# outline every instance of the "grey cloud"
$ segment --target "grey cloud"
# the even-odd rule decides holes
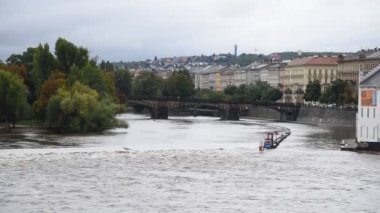
[[[300,0],[270,0],[266,1],[244,0],[197,0],[187,1],[165,0],[143,0],[119,1],[85,0],[81,1],[41,0],[32,1],[22,0],[11,0],[0,3],[0,19],[7,21],[2,21],[0,29],[0,59],[5,60],[10,54],[24,51],[28,47],[47,42],[53,47],[55,40],[60,36],[64,37],[77,44],[87,47],[91,52],[93,56],[97,55],[101,58],[109,60],[142,60],[156,56],[160,57],[177,55],[208,54],[223,52],[231,52],[235,43],[239,45],[239,52],[252,52],[256,49],[262,53],[290,50],[343,51],[354,51],[360,48],[368,48],[379,46],[380,42],[379,36],[380,16],[380,2],[373,0],[347,0],[343,1],[317,0],[304,1]]]

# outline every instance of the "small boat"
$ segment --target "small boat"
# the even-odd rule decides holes
[[[271,131],[269,134],[268,132],[264,138],[264,140],[260,142],[259,150],[262,151],[264,151],[264,149],[272,149],[273,143],[273,134]]]

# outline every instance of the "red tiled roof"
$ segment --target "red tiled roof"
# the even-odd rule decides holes
[[[338,58],[336,57],[306,57],[304,58],[299,58],[292,61],[287,65],[290,66],[295,66],[312,65],[337,65],[338,63]]]

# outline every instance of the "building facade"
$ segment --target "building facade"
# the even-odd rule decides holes
[[[373,69],[380,64],[380,58],[364,58],[358,59],[360,58],[354,59],[348,59],[340,58],[338,62],[338,79],[355,82],[356,84],[359,80],[359,73],[362,72],[366,73]]]
[[[246,85],[251,85],[249,84],[256,85],[257,80],[258,81],[267,81],[268,73],[268,64],[263,63],[254,63],[252,64],[247,66],[246,69]],[[265,78],[266,79],[261,79],[261,78]]]
[[[284,72],[280,76],[280,84],[283,85],[283,90],[290,88],[294,94],[298,90],[305,91],[308,83],[314,80],[318,80],[321,84],[322,90],[323,90],[331,84],[331,82],[337,79],[338,57],[317,57],[313,57],[299,58],[292,61],[287,65]]]
[[[359,92],[359,98],[357,118],[356,129],[357,142],[380,143],[380,64],[371,71],[366,74],[363,71],[360,77]]]
[[[284,63],[280,63],[278,64],[274,64],[268,67],[268,79],[267,81],[269,85],[275,88],[279,88],[280,84],[280,76],[285,70],[285,65]]]
[[[212,65],[193,71],[194,75],[194,84],[197,89],[210,89],[218,91],[222,91],[222,77],[221,73],[223,70],[224,66],[216,65]]]

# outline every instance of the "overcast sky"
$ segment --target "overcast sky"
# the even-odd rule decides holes
[[[116,61],[144,60],[148,58],[207,54],[233,52],[234,43],[238,45],[238,53],[261,53],[266,54],[282,51],[356,51],[363,48],[380,47],[380,0],[212,0],[127,0],[123,1],[109,0],[105,1],[97,0],[0,0],[0,60],[5,60],[11,53],[22,53],[27,47],[36,46],[40,43],[49,43],[52,50],[57,37],[63,37],[76,44],[89,48],[91,56],[97,56],[101,59]]]

